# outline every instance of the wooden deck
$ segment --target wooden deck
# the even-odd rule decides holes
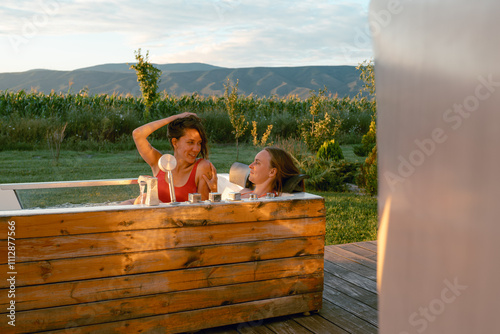
[[[301,314],[256,321],[252,323],[245,323],[203,330],[196,333],[212,334],[260,333],[258,334],[285,333],[295,334],[310,333],[378,333],[378,325],[377,296],[376,278],[377,241],[370,241],[349,244],[325,246],[323,307],[320,312],[306,316]]]

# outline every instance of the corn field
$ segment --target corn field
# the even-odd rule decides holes
[[[22,91],[16,92],[0,91],[0,150],[24,150],[45,148],[50,134],[66,125],[63,146],[68,149],[84,149],[86,144],[93,143],[93,148],[105,147],[101,144],[124,145],[133,149],[131,137],[132,130],[145,122],[143,117],[145,108],[143,99],[130,96],[106,95],[89,95],[84,91],[73,94],[28,92]],[[316,96],[316,116],[312,116],[310,111],[314,98],[302,99],[292,96],[283,98],[274,96],[267,98],[239,95],[237,101],[237,108],[243,112],[248,123],[256,120],[258,133],[264,133],[269,125],[273,125],[271,139],[287,139],[300,137],[300,125],[312,118],[327,114],[340,122],[340,126],[336,134],[336,139],[341,143],[352,144],[359,143],[362,137],[368,130],[372,116],[375,112],[374,102],[364,98],[338,98],[334,96]],[[158,119],[186,111],[195,112],[204,120],[209,140],[215,143],[233,143],[232,128],[226,109],[223,97],[213,96],[207,97],[196,94],[178,97],[165,95],[150,107],[150,119]],[[250,130],[239,140],[251,142]],[[165,133],[159,130],[153,136],[157,138],[165,138]]]

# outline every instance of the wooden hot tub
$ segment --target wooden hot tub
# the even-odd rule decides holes
[[[3,319],[0,323],[0,333],[23,333],[45,331],[64,333],[73,328],[79,333],[176,333],[297,313],[319,310],[322,305],[325,217],[324,198],[306,193],[296,193],[273,199],[193,203],[184,203],[177,205],[163,204],[153,207],[125,205],[50,209],[0,211],[0,310]]]

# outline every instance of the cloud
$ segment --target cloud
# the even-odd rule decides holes
[[[4,18],[0,24],[0,36],[10,41],[17,38],[18,49],[35,45],[30,42],[39,36],[56,36],[64,46],[64,39],[76,35],[85,35],[90,39],[100,35],[104,36],[118,34],[124,37],[118,40],[131,50],[139,48],[148,49],[152,60],[156,62],[180,62],[193,61],[213,63],[223,66],[255,66],[259,64],[280,65],[333,64],[343,58],[341,45],[355,45],[355,28],[366,29],[368,0],[304,0],[300,1],[228,0],[174,0],[170,1],[152,0],[141,1],[123,0],[48,0],[26,1],[4,0],[0,9],[0,15]],[[368,59],[372,51],[358,48],[360,55],[366,52]],[[109,48],[117,48],[114,40],[109,40]]]
[[[174,45],[183,44],[185,48],[177,52],[170,47],[158,58],[167,62],[194,61],[201,58],[221,66],[255,66],[259,64],[286,65],[292,66],[298,64],[331,64],[339,60],[346,62],[344,57],[339,57],[341,51],[341,44],[354,44],[355,34],[353,27],[357,25],[362,27],[365,23],[367,14],[358,4],[337,4],[329,2],[303,2],[298,3],[276,1],[271,7],[268,2],[258,2],[252,6],[244,5],[226,10],[222,19],[211,23],[203,30],[201,24],[189,34],[181,32],[171,39]],[[179,41],[185,38],[190,40],[185,42]]]

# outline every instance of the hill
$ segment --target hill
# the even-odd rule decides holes
[[[247,95],[252,94],[259,97],[276,95],[281,97],[291,95],[296,95],[301,98],[306,98],[312,89],[317,91],[325,86],[329,93],[338,94],[339,97],[355,95],[361,86],[359,79],[359,73],[354,66],[324,66],[225,68],[199,63],[187,64],[161,64],[155,66],[163,71],[160,84],[160,91],[165,91],[171,95],[190,95],[196,93],[207,96],[213,95],[220,96],[224,93],[224,84],[228,77],[234,82],[239,81],[238,89],[239,93]],[[135,71],[129,69],[130,64],[123,63],[119,64],[105,64],[69,71],[41,70],[40,69],[14,73],[0,73],[0,90],[18,91],[23,90],[28,91],[35,90],[46,93],[54,92],[78,92],[84,88],[88,90],[89,94],[131,94],[139,97],[140,92]]]
[[[180,72],[197,71],[209,71],[209,70],[221,68],[221,67],[211,65],[202,63],[175,63],[173,64],[155,64],[154,66],[159,69],[164,73]],[[79,71],[93,71],[110,72],[133,73],[129,66],[136,63],[113,63],[111,64],[104,64],[83,68],[76,70]]]

